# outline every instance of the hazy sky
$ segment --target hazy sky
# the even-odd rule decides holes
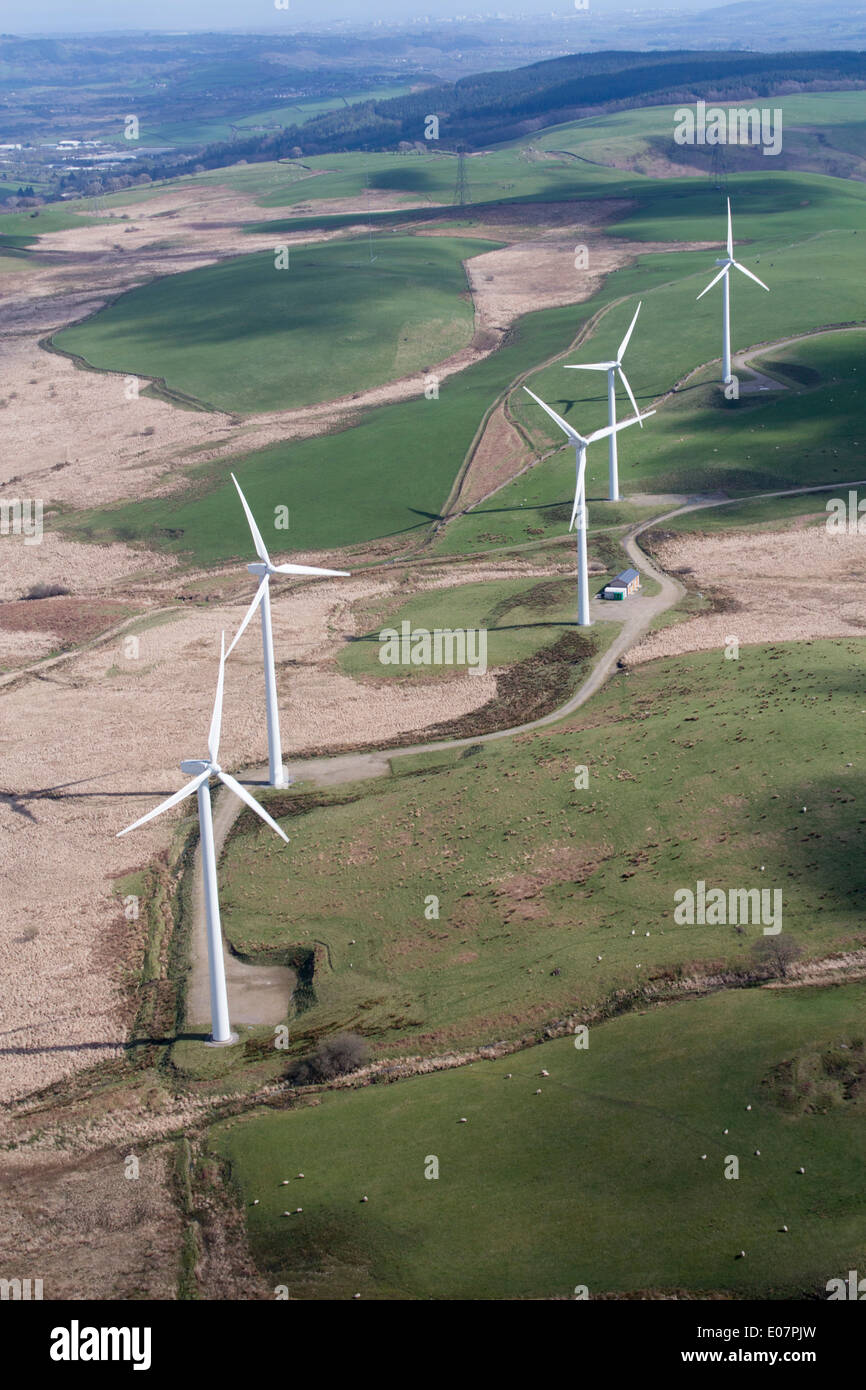
[[[73,32],[127,29],[145,30],[220,29],[269,30],[281,25],[286,29],[317,28],[329,20],[352,20],[364,26],[378,19],[405,20],[414,15],[436,18],[483,13],[574,16],[574,0],[408,0],[306,0],[289,0],[289,11],[276,10],[273,0],[42,0],[30,7],[18,0],[2,0],[0,7],[0,33]],[[620,14],[627,9],[649,9],[668,12],[709,8],[721,0],[609,0],[589,0],[590,9],[596,18],[607,12]]]

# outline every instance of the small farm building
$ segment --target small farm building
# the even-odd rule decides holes
[[[640,589],[640,579],[639,572],[633,568],[628,568],[619,574],[603,588],[601,597],[610,600],[624,600],[631,594]]]

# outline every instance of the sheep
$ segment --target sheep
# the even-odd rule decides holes
[[[783,1225],[780,1229],[780,1233],[787,1233],[788,1231],[788,1227],[787,1225]]]
[[[755,1156],[760,1156],[760,1150],[758,1149],[757,1148],[754,1152]]]
[[[304,1173],[300,1171],[297,1175],[298,1180],[299,1179],[303,1179],[304,1177]]]
[[[253,1199],[251,1205],[255,1206],[259,1204],[260,1199],[256,1198],[258,1199]]]
[[[363,1195],[361,1199],[360,1198],[361,1203],[367,1203],[369,1199],[367,1195]]]
[[[466,1117],[461,1117],[458,1122],[461,1123],[466,1123],[468,1122]]]
[[[542,1093],[540,1088],[538,1089],[536,1089],[535,1094],[537,1095]]]
[[[540,1075],[543,1077],[548,1077],[549,1075],[549,1071],[545,1069],[540,1070]]]
[[[798,1168],[797,1172],[800,1174],[805,1174],[805,1168],[801,1166],[801,1167]]]

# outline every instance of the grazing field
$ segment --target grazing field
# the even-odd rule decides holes
[[[419,399],[366,412],[358,426],[332,435],[275,445],[235,459],[190,467],[190,490],[184,494],[78,513],[65,522],[71,534],[99,540],[136,539],[158,549],[187,555],[201,563],[211,563],[247,553],[248,535],[228,473],[233,465],[256,515],[271,514],[277,498],[290,508],[290,531],[274,534],[277,549],[314,550],[357,544],[382,537],[422,538],[437,518],[488,405],[520,372],[567,346],[575,330],[576,310],[558,309],[527,316],[513,332],[507,346],[455,377],[443,380],[438,400]]]
[[[402,623],[409,623],[411,630],[457,629],[483,631],[486,636],[486,663],[489,668],[505,667],[527,659],[575,629],[577,597],[576,573],[567,577],[467,583],[453,588],[427,588],[397,608],[380,604],[372,628],[343,648],[337,660],[341,669],[354,677],[428,681],[432,677],[447,678],[455,667],[440,666],[382,663],[380,633],[385,629],[402,630]],[[591,574],[592,593],[598,592],[613,572],[613,565],[604,572]],[[653,580],[645,580],[644,593],[658,590]],[[620,552],[620,569],[627,563],[624,555]],[[569,556],[555,557],[568,563]]]
[[[735,496],[866,477],[863,459],[866,376],[863,363],[866,330],[836,332],[769,351],[779,368],[809,370],[809,384],[742,396],[739,401],[725,401],[718,383],[718,368],[707,368],[692,376],[643,428],[633,427],[619,436],[620,481],[623,492],[728,493]],[[546,538],[562,531],[562,506],[574,493],[574,457],[539,409],[522,391],[513,393],[509,407],[535,441],[539,458],[560,446],[556,453],[450,524],[436,542],[442,553],[466,553],[527,540],[527,532]],[[606,383],[602,374],[569,373],[558,364],[531,378],[531,388],[585,434],[601,426],[607,418]],[[641,339],[636,329],[626,368],[641,411],[657,399],[664,373],[656,361],[665,354],[650,330]],[[619,519],[618,511],[603,502],[607,486],[607,448],[604,441],[588,450],[587,475],[590,526],[597,529]],[[733,508],[699,510],[677,523],[689,529],[737,525]],[[759,504],[766,520],[797,510],[814,511],[825,504],[814,499],[795,505],[787,499]],[[611,311],[611,324],[604,329],[604,348],[615,351],[630,305]],[[603,346],[597,332],[577,356],[587,360]],[[620,392],[619,418],[632,414],[624,392]],[[655,310],[655,294],[646,297],[639,326],[647,309]],[[762,338],[781,336],[786,329],[766,327]],[[583,388],[578,398],[572,381],[577,377]],[[681,360],[670,364],[672,382]]]
[[[725,166],[730,170],[771,166],[773,173],[790,168],[809,169],[839,177],[862,176],[864,143],[866,136],[866,104],[860,91],[816,93],[799,96],[775,96],[763,105],[782,112],[782,149],[774,156],[764,156],[760,148],[729,146],[724,147]],[[550,128],[536,137],[539,149],[552,152],[569,151],[586,160],[650,175],[677,163],[699,168],[710,166],[712,148],[674,144],[676,106],[661,106],[600,115]],[[733,104],[749,108],[757,104],[746,100]]]
[[[223,925],[229,941],[244,954],[318,944],[314,1003],[295,1020],[302,1035],[340,1026],[364,1031],[388,1054],[397,1048],[429,1052],[514,1036],[576,1007],[589,1008],[654,978],[673,979],[718,967],[747,967],[760,926],[675,924],[674,891],[704,878],[712,886],[752,886],[782,891],[784,927],[810,957],[865,943],[860,905],[866,886],[863,819],[863,639],[742,648],[739,660],[726,660],[723,650],[655,662],[616,677],[587,707],[547,730],[411,760],[393,759],[396,776],[326,794],[294,792],[271,803],[292,821],[289,859],[244,815],[226,849],[222,866]],[[439,918],[424,916],[430,894],[439,899]],[[588,788],[575,788],[575,769],[588,768]]]
[[[420,370],[469,344],[474,328],[463,262],[490,244],[449,238],[423,241],[406,237],[377,239],[373,263],[366,240],[291,249],[288,267],[276,270],[274,253],[265,252],[159,280],[127,294],[91,318],[56,335],[57,346],[103,369],[161,379],[171,389],[220,409],[245,413],[292,408],[338,397]]]
[[[866,1238],[862,1161],[866,1130],[863,984],[835,988],[732,992],[627,1015],[591,1028],[585,1051],[566,1037],[512,1056],[358,1091],[321,1093],[315,1105],[281,1114],[254,1114],[212,1131],[211,1146],[226,1161],[246,1213],[253,1253],[271,1283],[288,1285],[290,1298],[458,1299],[573,1298],[579,1285],[598,1295],[678,1290],[699,1297],[715,1292],[736,1298],[826,1297],[826,1282],[862,1264]],[[737,1180],[723,1176],[730,1154],[740,1160]],[[438,1179],[425,1179],[432,1157],[438,1161]]]
[[[532,388],[586,433],[607,421],[603,379],[563,370],[563,361],[594,361],[614,350],[640,297],[644,303],[627,362],[630,382],[643,409],[720,352],[720,305],[715,292],[696,304],[696,296],[712,275],[712,253],[680,252],[676,256],[653,253],[608,276],[601,291],[577,306],[525,315],[504,348],[441,385],[440,398],[370,409],[358,426],[334,436],[275,445],[237,461],[248,479],[251,499],[271,506],[275,490],[293,515],[288,539],[296,550],[342,546],[414,531],[419,539],[438,516],[485,413],[516,379],[551,357],[558,361],[529,377]],[[717,367],[691,376],[641,432],[636,428],[619,435],[620,473],[623,491],[762,491],[821,482],[858,475],[861,402],[859,334],[775,347],[768,356],[775,364],[809,364],[813,350],[820,381],[726,403],[715,383]],[[778,250],[738,251],[746,264],[768,277],[769,296],[741,277],[733,292],[734,348],[783,340],[825,325],[862,319],[866,308],[849,287],[862,282],[866,240],[847,228],[812,236],[811,203],[796,214],[805,221],[802,240]],[[209,562],[239,553],[233,494],[224,462],[190,468],[191,492],[76,516],[68,525],[94,539],[136,539]],[[461,553],[557,535],[574,490],[571,452],[562,451],[445,528],[435,543],[444,553]],[[597,529],[623,521],[631,514],[602,502],[606,480],[606,447],[601,444],[588,453],[590,524]],[[510,394],[509,408],[541,456],[561,443],[535,406],[519,388]],[[864,196],[846,192],[828,211],[843,223]],[[580,349],[566,353],[577,331],[609,305]],[[716,194],[712,236],[724,234],[723,214]],[[736,234],[746,236],[759,219],[737,216]],[[668,238],[680,232],[675,215],[665,224]],[[406,438],[418,441],[407,468]],[[322,248],[345,257],[345,246]],[[685,234],[707,234],[703,223]]]

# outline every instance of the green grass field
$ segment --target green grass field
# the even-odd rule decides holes
[[[419,399],[366,412],[358,426],[333,435],[276,445],[236,459],[232,465],[222,461],[189,467],[190,489],[181,497],[153,499],[78,513],[62,522],[71,534],[92,538],[133,540],[209,563],[247,554],[248,535],[228,473],[233,466],[260,520],[272,515],[277,499],[291,509],[289,533],[264,530],[266,542],[273,536],[275,550],[323,549],[362,543],[372,538],[400,535],[421,540],[439,513],[488,405],[519,373],[565,347],[574,334],[574,310],[559,309],[525,317],[504,348],[466,371],[441,382],[439,400]]]
[[[290,1298],[457,1299],[569,1299],[583,1285],[590,1294],[686,1290],[700,1297],[714,1291],[736,1298],[826,1297],[826,1283],[866,1259],[866,1197],[861,1179],[865,1135],[863,1023],[866,987],[854,985],[836,989],[728,993],[621,1017],[589,1030],[589,1047],[578,1050],[569,1037],[496,1061],[347,1093],[323,1092],[314,1106],[282,1114],[254,1114],[212,1131],[211,1147],[227,1161],[246,1214],[254,1256],[274,1285],[287,1285]],[[724,1178],[727,1156],[739,1158],[739,1178]],[[432,1157],[438,1161],[438,1179],[424,1178]],[[853,1095],[845,1099],[845,1080],[859,1076]],[[794,1084],[786,1088],[778,1069],[793,1071]]]
[[[562,368],[563,360],[594,360],[613,351],[640,297],[644,307],[629,351],[628,374],[642,408],[720,350],[720,303],[717,290],[697,304],[696,296],[712,276],[713,250],[646,255],[607,278],[602,289],[579,306],[524,316],[505,348],[441,386],[439,401],[416,401],[369,411],[358,426],[332,437],[276,446],[238,460],[259,509],[270,511],[278,501],[291,507],[291,548],[332,548],[398,534],[419,539],[438,515],[486,411],[520,374],[555,356],[560,361],[531,377],[532,388],[587,432],[607,420],[602,382]],[[823,384],[727,403],[713,384],[717,368],[698,375],[645,426],[620,434],[620,478],[625,492],[726,490],[738,494],[859,476],[861,395],[857,335],[777,349],[767,356],[808,364],[813,352]],[[864,186],[782,173],[769,186],[744,175],[737,181],[753,200],[737,210],[738,255],[773,286],[770,295],[740,277],[733,294],[734,348],[772,341],[828,324],[863,320],[866,303],[856,286],[863,282],[866,242],[854,225],[863,215]],[[222,461],[192,468],[190,493],[81,514],[65,524],[95,539],[138,539],[206,563],[242,553],[228,468]],[[464,553],[558,534],[560,512],[571,500],[573,464],[564,450],[440,533],[435,546],[445,553]],[[621,227],[631,236],[718,238],[725,230],[719,196],[694,179],[659,186],[643,179],[644,203]],[[622,508],[603,503],[607,449],[598,446],[588,455],[590,526],[600,529],[627,519]],[[540,454],[559,442],[524,392],[514,391],[510,405]],[[608,306],[591,337],[575,354],[563,355],[582,324]],[[307,355],[312,363],[328,360],[328,342],[313,337]],[[230,356],[222,345],[213,349],[231,375]],[[405,439],[419,441],[407,467]],[[332,244],[322,250],[345,257],[347,247]],[[197,353],[181,367],[194,370]],[[59,341],[72,348],[68,331]]]
[[[853,91],[777,97],[763,104],[782,111],[782,149],[776,156],[757,156],[774,171],[791,167],[810,168],[843,177],[853,172],[861,172],[866,128],[866,106],[861,92]],[[606,114],[554,127],[542,132],[536,143],[545,151],[570,151],[582,159],[641,172],[652,170],[652,157],[680,158],[694,164],[710,166],[710,147],[676,147],[673,142],[676,106],[663,106]],[[731,146],[724,149],[727,167],[740,168],[748,157],[753,162],[753,152]],[[747,108],[758,103],[744,101],[733,104]]]
[[[576,576],[546,580],[519,578],[502,581],[473,583],[419,593],[397,608],[380,604],[371,628],[341,651],[337,663],[346,674],[367,679],[429,680],[438,677],[446,678],[454,668],[382,663],[380,634],[385,628],[401,631],[401,625],[407,621],[412,629],[441,629],[484,630],[487,668],[507,667],[530,657],[576,627]],[[593,575],[590,586],[595,594],[613,574],[613,566],[603,576]],[[655,582],[647,578],[645,592],[657,590]],[[620,568],[627,562],[623,553]]]
[[[361,1029],[384,1051],[429,1051],[516,1035],[575,1006],[593,1007],[657,974],[747,964],[759,927],[675,924],[673,892],[703,879],[713,886],[781,889],[784,927],[812,957],[864,941],[860,905],[866,882],[862,843],[862,640],[742,648],[739,661],[726,660],[723,650],[654,663],[617,676],[583,710],[545,731],[414,759],[393,758],[394,778],[376,780],[307,802],[301,790],[273,803],[293,821],[288,851],[244,818],[226,849],[221,870],[223,924],[227,937],[243,954],[321,943],[315,1004],[296,1020],[304,1034],[338,1026]],[[588,767],[588,789],[575,789],[575,768]],[[424,917],[429,895],[439,898],[439,919]]]
[[[474,322],[463,263],[490,243],[451,239],[377,238],[372,264],[366,239],[292,249],[288,267],[276,270],[274,253],[259,253],[153,282],[122,297],[90,319],[56,334],[55,345],[97,367],[163,379],[169,388],[224,410],[256,413],[325,401],[417,371],[469,344]]]
[[[619,479],[624,492],[710,493],[722,490],[737,496],[866,477],[863,457],[866,374],[862,367],[866,330],[833,333],[772,351],[779,363],[811,372],[810,384],[726,402],[718,385],[718,369],[707,369],[695,376],[644,425],[619,434]],[[442,553],[466,553],[525,541],[529,533],[547,538],[561,532],[562,506],[574,491],[574,451],[564,448],[449,525],[436,541]],[[530,388],[585,434],[605,424],[607,413],[605,377],[568,372],[554,365],[532,379]],[[607,447],[604,441],[588,450],[587,479],[590,527],[599,528],[619,519],[619,510],[604,501],[607,485]],[[650,407],[666,369],[656,365],[651,345],[659,340],[648,334],[638,353],[636,329],[634,367],[628,362],[629,378],[642,411]],[[510,408],[535,441],[539,458],[561,442],[539,408],[519,390],[511,395]],[[690,529],[734,525],[734,513],[727,507],[697,512],[677,523]],[[795,504],[783,499],[762,504],[766,519],[789,514],[793,505],[807,511],[823,508],[823,500]],[[612,310],[603,341],[616,347],[628,305]],[[601,345],[598,333],[578,356],[589,361],[589,351]],[[623,391],[619,416],[626,419],[631,412]],[[671,361],[671,375],[684,364]],[[651,293],[644,307],[656,307]],[[583,391],[576,400],[575,378]]]

